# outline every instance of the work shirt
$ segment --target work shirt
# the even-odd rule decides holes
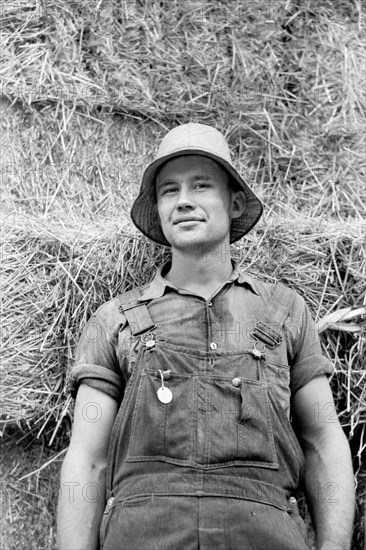
[[[212,360],[222,354],[232,353],[254,347],[251,333],[257,322],[256,315],[259,303],[265,305],[269,300],[271,285],[260,282],[239,269],[233,261],[234,270],[227,283],[221,286],[208,301],[203,298],[183,289],[179,289],[162,277],[170,265],[159,268],[149,287],[142,292],[141,301],[148,301],[148,309],[157,326],[156,337],[161,341],[198,351],[212,352]],[[84,383],[108,394],[120,403],[123,397],[126,382],[129,378],[132,364],[136,361],[138,339],[134,338],[123,314],[119,308],[118,296],[102,305],[91,317],[82,334],[77,349],[74,366],[70,378],[71,393],[75,396],[79,384]],[[271,376],[281,399],[289,411],[289,397],[313,378],[321,374],[329,374],[333,371],[330,361],[322,354],[316,326],[303,299],[297,295],[284,325],[284,337],[286,344],[286,355],[280,363],[267,362]]]

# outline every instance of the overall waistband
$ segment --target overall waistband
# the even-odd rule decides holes
[[[139,496],[145,496],[152,494],[159,496],[196,496],[200,497],[209,496],[233,498],[248,500],[270,505],[285,511],[292,509],[293,499],[290,492],[276,486],[254,479],[220,475],[205,472],[185,473],[178,473],[150,474],[132,476],[126,479],[120,486],[113,500],[119,501]]]

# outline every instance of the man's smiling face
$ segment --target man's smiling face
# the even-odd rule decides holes
[[[180,250],[196,249],[205,245],[217,245],[225,242],[229,243],[231,218],[235,216],[235,197],[239,194],[230,189],[228,173],[214,160],[198,155],[188,155],[175,158],[167,162],[159,171],[156,178],[156,190],[158,211],[163,232],[167,240],[173,248]]]

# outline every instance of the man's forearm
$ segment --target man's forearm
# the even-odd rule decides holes
[[[328,437],[319,444],[305,450],[306,465],[305,480],[306,495],[315,530],[317,543],[317,550],[350,550],[355,505],[353,472],[349,446],[344,434],[340,431],[339,435]]]
[[[80,460],[80,456],[67,455],[62,468],[61,477],[60,494],[58,506],[57,534],[59,550],[99,550],[99,530],[105,504],[105,467],[93,465],[84,460]]]

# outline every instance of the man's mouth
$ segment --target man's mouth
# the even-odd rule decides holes
[[[190,217],[186,217],[184,218],[180,218],[176,219],[173,223],[174,225],[189,222],[200,222],[204,221],[200,218]]]

